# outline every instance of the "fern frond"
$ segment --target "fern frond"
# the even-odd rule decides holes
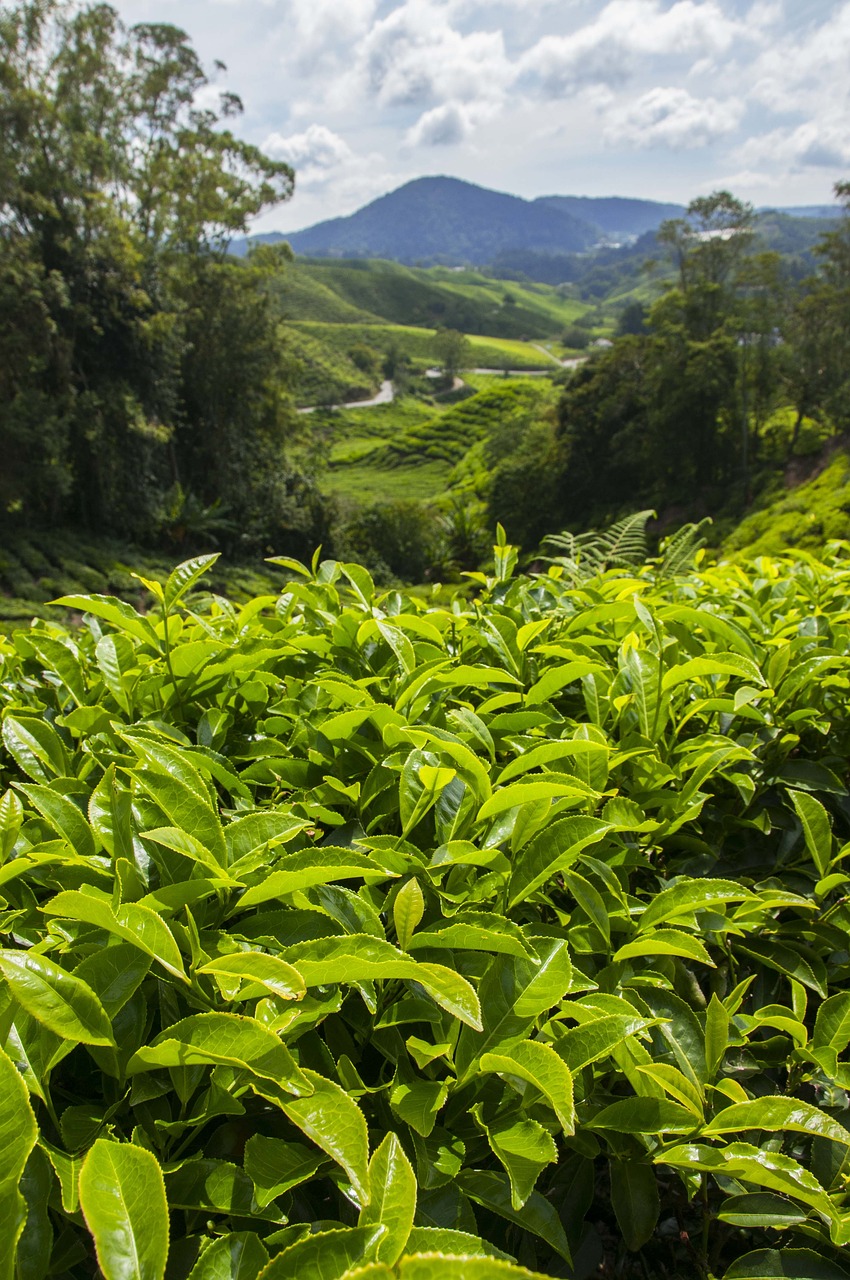
[[[650,519],[655,518],[656,513],[651,510],[645,510],[629,516],[611,526],[599,536],[605,548],[605,568],[628,566],[638,566],[645,562],[648,552],[646,536],[646,527]]]
[[[685,524],[661,544],[661,557],[656,576],[660,579],[673,577],[688,572],[693,568],[696,555],[706,544],[707,538],[703,534],[713,522],[709,516],[697,523]]]
[[[656,513],[652,511],[643,511],[628,516],[602,531],[593,530],[577,535],[567,531],[545,537],[542,545],[563,554],[543,557],[547,562],[559,565],[570,580],[576,585],[613,568],[636,567],[644,563],[647,557],[646,524]]]

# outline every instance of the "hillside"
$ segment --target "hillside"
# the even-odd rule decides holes
[[[790,484],[799,468],[788,469],[785,485],[778,484],[763,499],[759,507],[748,514],[723,542],[722,550],[725,555],[749,558],[792,551],[818,554],[830,540],[850,540],[850,453],[846,444],[836,448],[831,440],[822,453],[809,461],[808,476],[801,484]]]
[[[593,228],[569,214],[507,194],[490,191],[456,179],[439,177],[418,179],[374,201],[349,217],[334,219],[292,234],[288,239],[296,253],[338,257],[383,257],[405,262],[429,262],[484,264],[505,248],[527,246],[545,252],[581,251],[590,247],[597,238]]]
[[[282,314],[287,319],[336,323],[375,323],[379,321],[408,326],[456,328],[466,333],[504,338],[531,339],[554,336],[588,309],[584,305],[548,286],[533,283],[510,285],[474,271],[449,268],[414,268],[386,260],[333,260],[317,258],[300,260],[283,273],[279,290]]]
[[[547,196],[539,198],[536,202],[586,222],[597,228],[601,237],[613,240],[633,239],[649,231],[656,231],[664,220],[683,216],[686,210],[683,205],[619,197],[599,198],[568,196]]]
[[[529,200],[453,178],[437,176],[418,178],[375,200],[349,216],[336,218],[290,233],[271,232],[231,242],[230,253],[244,257],[251,244],[288,242],[297,254],[321,258],[387,259],[406,264],[473,266],[511,265],[509,259],[518,254],[540,256],[544,274],[525,273],[554,283],[575,279],[587,252],[613,244],[628,245],[656,231],[665,220],[684,216],[685,208],[680,204],[617,196],[603,197],[548,195]],[[823,228],[817,224],[839,215],[838,207],[826,205],[759,210],[760,222],[770,229],[770,247],[782,252],[795,252],[815,240]],[[572,259],[554,273],[548,258]]]

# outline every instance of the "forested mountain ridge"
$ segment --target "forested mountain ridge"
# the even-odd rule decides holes
[[[551,195],[528,200],[453,178],[432,176],[416,179],[349,214],[289,233],[272,232],[233,241],[230,252],[243,257],[251,244],[288,242],[297,254],[314,257],[387,259],[407,264],[494,266],[507,255],[521,253],[553,257],[584,254],[608,245],[632,245],[638,238],[657,231],[665,220],[684,216],[684,205],[624,197],[587,197]],[[760,211],[769,220],[816,222],[839,214],[834,205]],[[810,225],[798,233],[811,244],[819,231]]]

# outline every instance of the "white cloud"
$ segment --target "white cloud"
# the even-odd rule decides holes
[[[288,0],[286,16],[286,50],[283,62],[292,62],[301,73],[310,76],[349,56],[353,46],[369,32],[376,14],[377,0]]]
[[[595,20],[569,35],[546,35],[520,58],[520,70],[528,84],[536,84],[550,97],[570,96],[583,84],[599,81],[616,86],[630,78],[651,59],[686,55],[704,58],[728,51],[737,40],[758,38],[760,30],[729,16],[717,0],[678,0],[668,8],[658,0],[610,0]],[[765,20],[760,10],[759,23]]]
[[[604,132],[604,140],[608,146],[631,146],[646,149],[661,146],[673,149],[689,149],[703,147],[738,129],[744,112],[744,103],[736,99],[720,100],[713,98],[698,99],[680,87],[656,87],[633,102],[611,113]]]
[[[753,85],[752,98],[777,113],[801,112],[808,114],[820,104],[834,106],[840,101],[848,102],[850,54],[850,2],[835,6],[825,22],[775,42],[759,57],[751,71]]]
[[[351,148],[341,137],[325,126],[314,123],[301,133],[285,136],[278,131],[268,135],[262,145],[262,150],[275,159],[283,160],[300,170],[304,169],[329,170],[345,162],[352,156]]]
[[[501,30],[462,32],[451,25],[445,8],[429,0],[408,0],[377,23],[359,45],[357,71],[369,95],[383,108],[438,105],[453,101],[462,103],[501,100],[515,73],[505,53],[504,37]]]
[[[798,171],[808,168],[838,169],[850,164],[850,140],[845,117],[836,116],[830,120],[808,121],[795,127],[782,128],[748,139],[736,154],[740,164],[779,169],[783,171]]]
[[[473,131],[473,126],[468,114],[462,105],[452,102],[434,108],[422,115],[407,133],[406,140],[410,147],[456,145],[467,140]]]

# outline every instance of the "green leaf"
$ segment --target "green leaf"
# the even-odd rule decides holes
[[[531,687],[526,696],[526,705],[531,706],[539,705],[548,701],[563,689],[585,676],[604,671],[600,664],[587,660],[578,660],[549,668]]]
[[[840,1124],[811,1104],[796,1099],[777,1097],[760,1097],[744,1103],[735,1104],[723,1110],[708,1123],[704,1131],[706,1135],[738,1133],[753,1129],[758,1129],[778,1133],[794,1131],[812,1135],[850,1146],[850,1133]]]
[[[653,1135],[664,1133],[690,1133],[699,1127],[699,1121],[690,1109],[673,1102],[653,1097],[637,1096],[619,1100],[597,1112],[591,1120],[585,1122],[588,1128],[605,1129],[617,1132]]]
[[[133,636],[144,644],[156,644],[154,631],[151,624],[126,603],[114,597],[99,595],[84,596],[76,595],[68,595],[50,602],[55,605],[78,610],[108,622],[119,631]]]
[[[701,1123],[704,1115],[704,1097],[702,1089],[685,1076],[677,1068],[665,1063],[641,1063],[636,1066],[636,1071],[661,1085],[663,1090],[688,1109]]]
[[[424,914],[424,896],[416,878],[412,878],[398,891],[393,904],[393,916],[399,947],[405,952],[409,950],[412,937]]]
[[[727,1196],[717,1213],[719,1219],[732,1225],[758,1231],[768,1227],[786,1229],[797,1226],[806,1221],[806,1213],[798,1208],[791,1200],[779,1195],[766,1192]]]
[[[87,1226],[94,1239],[99,1267],[106,1280],[163,1280],[169,1248],[169,1220],[162,1172],[155,1156],[140,1147],[98,1139],[91,1148],[82,1166],[79,1185],[80,1202]]]
[[[278,868],[256,885],[246,890],[236,906],[237,911],[278,899],[313,886],[348,879],[362,879],[368,876],[377,880],[392,878],[395,873],[384,870],[379,863],[368,856],[352,850],[327,848],[307,850],[287,855],[277,864]]]
[[[482,1171],[464,1170],[457,1179],[457,1186],[472,1200],[543,1240],[570,1265],[571,1258],[568,1242],[558,1215],[552,1205],[537,1192],[532,1192],[522,1209],[515,1210],[512,1203],[509,1180],[503,1175]],[[493,1264],[487,1259],[488,1266]]]
[[[527,1202],[543,1169],[557,1160],[557,1148],[551,1135],[540,1123],[530,1118],[515,1118],[505,1117],[486,1126],[488,1140],[492,1150],[508,1174],[511,1191],[511,1201],[513,1209],[519,1211]]]
[[[77,1212],[79,1205],[79,1176],[82,1160],[79,1156],[69,1155],[46,1142],[42,1136],[40,1143],[52,1165],[60,1184],[62,1206],[66,1213],[73,1214]]]
[[[828,984],[826,966],[823,960],[812,952],[802,954],[793,947],[780,942],[775,938],[756,938],[748,936],[746,942],[735,942],[735,949],[813,990],[825,1000],[828,996],[827,988]]]
[[[309,1096],[281,1102],[282,1109],[292,1122],[347,1173],[361,1206],[366,1205],[370,1199],[369,1178],[368,1135],[364,1115],[357,1105],[340,1086],[311,1070],[304,1068],[303,1074],[312,1090]]]
[[[635,1016],[612,1014],[588,1022],[563,1032],[555,1043],[556,1050],[574,1074],[586,1066],[612,1054],[617,1047],[630,1037],[639,1034],[653,1025],[653,1020]]]
[[[541,1274],[493,1257],[454,1257],[439,1253],[412,1256],[401,1260],[398,1270],[399,1280],[545,1280]],[[365,1272],[352,1274],[352,1280],[360,1280],[360,1274],[366,1280],[372,1280]]]
[[[460,1255],[465,1258],[479,1257],[500,1259],[509,1262],[513,1262],[512,1258],[498,1249],[488,1241],[462,1231],[444,1228],[413,1226],[408,1241],[407,1250],[409,1255],[422,1254]]]
[[[107,898],[92,891],[67,890],[57,894],[42,908],[46,914],[65,919],[76,920],[100,928],[137,947],[155,960],[174,976],[187,981],[180,951],[172,933],[158,914],[149,908],[136,903],[124,905],[115,911]]]
[[[832,832],[827,812],[823,805],[813,796],[808,793],[789,789],[789,794],[802,827],[806,846],[822,879],[827,873],[832,859]]]
[[[730,1019],[728,1011],[713,993],[706,1014],[705,1052],[708,1077],[712,1080],[716,1075],[725,1054],[728,1044]]]
[[[834,1211],[825,1190],[813,1175],[790,1157],[741,1142],[735,1142],[721,1149],[695,1144],[687,1144],[669,1148],[655,1157],[655,1163],[664,1164],[689,1172],[706,1172],[756,1185],[788,1195],[813,1208],[829,1221],[834,1217]]]
[[[88,812],[89,822],[96,838],[114,860],[123,856],[132,862],[134,855],[133,844],[132,799],[131,791],[117,784],[115,765],[111,763],[89,799]]]
[[[694,935],[670,928],[659,928],[646,935],[641,936],[619,948],[613,957],[614,962],[656,955],[665,955],[678,956],[714,967],[716,967],[703,943]]]
[[[229,1013],[210,1013],[191,1016],[175,1023],[159,1034],[150,1044],[139,1049],[130,1059],[127,1070],[131,1074],[164,1067],[174,1068],[196,1065],[223,1065],[247,1070],[257,1077],[273,1081],[287,1092],[296,1095],[310,1092],[310,1082],[300,1071],[290,1053],[275,1034],[255,1019]]]
[[[171,611],[183,596],[193,587],[203,574],[213,567],[220,557],[218,552],[193,558],[178,565],[168,577],[164,591],[164,602],[166,610]]]
[[[651,1165],[643,1162],[611,1160],[610,1167],[612,1206],[625,1242],[630,1251],[637,1252],[650,1240],[655,1230],[660,1211],[660,1201],[655,1172]]]
[[[408,948],[412,951],[431,948],[455,950],[477,950],[498,953],[536,960],[533,950],[518,925],[494,913],[476,913],[465,911],[451,919],[435,922],[418,932]]]
[[[95,853],[95,844],[90,828],[79,808],[69,799],[46,786],[20,784],[20,789],[60,836],[68,841],[73,850],[82,857],[93,857]]]
[[[384,1227],[343,1227],[310,1235],[285,1249],[273,1259],[260,1274],[259,1280],[341,1280],[352,1273],[357,1274],[357,1265],[372,1260],[384,1233]]]
[[[259,1218],[278,1223],[285,1221],[280,1210],[263,1208],[255,1201],[253,1184],[244,1170],[231,1162],[201,1157],[184,1160],[180,1165],[169,1167],[165,1173],[165,1186],[170,1208],[201,1212],[223,1213],[237,1218]]]
[[[3,744],[23,772],[39,783],[46,783],[53,777],[65,777],[69,772],[65,749],[56,729],[47,721],[28,716],[12,716],[7,714],[3,720],[2,731]]]
[[[716,879],[684,879],[657,894],[639,919],[639,928],[641,932],[664,921],[691,914],[698,910],[745,901],[753,897],[752,892],[736,882]]]
[[[808,1249],[783,1249],[779,1250],[758,1250],[747,1254],[733,1263],[724,1275],[724,1280],[772,1280],[776,1277],[788,1277],[792,1280],[848,1280],[850,1273],[831,1260],[825,1258]]]
[[[308,986],[375,980],[408,980],[418,983],[442,1008],[471,1027],[480,1030],[480,1005],[474,989],[462,976],[443,966],[417,962],[385,941],[368,935],[321,938],[286,949],[287,960],[294,965]]]
[[[49,1210],[49,1203],[54,1185],[53,1170],[44,1152],[37,1146],[31,1153],[20,1183],[20,1189],[26,1203],[26,1222],[17,1247],[17,1280],[44,1280],[49,1271],[54,1242],[54,1233]]]
[[[435,1127],[437,1115],[445,1104],[448,1096],[448,1083],[439,1081],[425,1080],[410,1073],[410,1075],[397,1074],[396,1080],[390,1092],[390,1102],[393,1112],[417,1133],[424,1137],[428,1137]]]
[[[151,960],[148,955],[127,943],[117,942],[86,956],[75,969],[74,976],[86,982],[98,998],[110,1019],[114,1019],[139,987],[150,970]]]
[[[38,1128],[26,1088],[17,1069],[4,1051],[0,1048],[0,1221],[4,1224],[0,1236],[0,1280],[14,1280],[17,1244],[26,1223],[26,1203],[18,1188],[38,1136]]]
[[[598,798],[598,792],[583,783],[576,777],[553,774],[544,779],[527,782],[516,782],[495,791],[492,797],[481,806],[476,819],[479,823],[513,808],[543,800],[573,799],[580,801]]]
[[[570,1072],[556,1052],[547,1044],[528,1040],[497,1051],[483,1054],[480,1061],[480,1069],[483,1073],[494,1072],[520,1083],[520,1093],[524,1092],[523,1085],[527,1083],[546,1097],[564,1133],[570,1135],[575,1131],[575,1113],[573,1097],[573,1080]]]
[[[0,799],[0,865],[10,857],[13,851],[19,835],[23,820],[23,807],[19,798],[12,790],[7,790]]]
[[[228,854],[221,822],[211,803],[202,777],[179,749],[166,744],[127,736],[127,741],[150,767],[135,769],[132,775],[137,785],[143,789],[166,816],[170,826],[191,834],[194,839],[208,850],[213,864],[221,868],[226,867]]]
[[[528,899],[534,892],[557,874],[573,864],[585,848],[598,842],[612,830],[611,824],[597,819],[585,817],[568,817],[547,826],[523,851],[515,864],[510,883],[509,907]]]
[[[396,1135],[391,1133],[387,1135],[373,1155],[369,1165],[370,1201],[361,1210],[358,1222],[359,1227],[385,1227],[385,1233],[377,1243],[376,1260],[393,1266],[405,1250],[416,1212],[417,1182],[413,1169]]]
[[[813,1036],[813,1048],[818,1049],[829,1047],[841,1054],[850,1043],[850,992],[840,992],[823,1001],[817,1012]]]
[[[229,1234],[214,1241],[205,1250],[189,1275],[189,1280],[256,1280],[260,1272],[269,1260],[269,1254],[258,1236],[250,1231]]]
[[[287,1000],[297,1000],[306,994],[306,985],[300,973],[295,968],[274,956],[256,951],[239,951],[211,960],[198,969],[198,973],[210,974],[226,985],[235,979],[259,985],[271,994]]]
[[[89,1045],[115,1046],[110,1019],[96,995],[85,982],[62,969],[44,956],[27,951],[0,951],[0,970],[16,1000],[40,1023],[61,1038]]]
[[[311,1178],[326,1162],[326,1156],[300,1143],[254,1134],[245,1144],[244,1169],[254,1183],[257,1202],[262,1208],[287,1191]]]

